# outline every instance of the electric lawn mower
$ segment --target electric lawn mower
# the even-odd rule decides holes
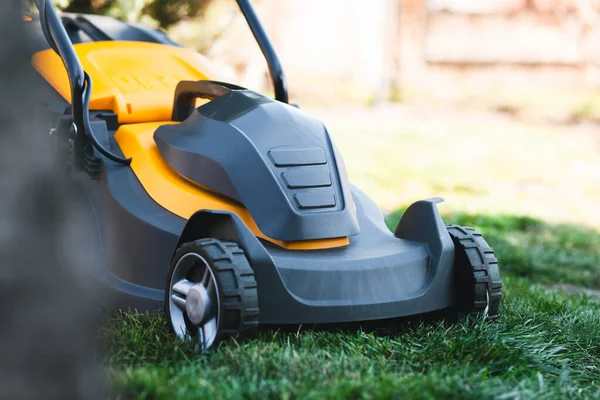
[[[381,210],[362,192],[348,182],[343,160],[323,123],[289,103],[284,75],[276,54],[249,0],[236,0],[267,61],[274,86],[275,99],[230,83],[216,81],[209,62],[200,54],[174,43],[161,31],[100,16],[58,14],[49,0],[36,0],[40,15],[25,23],[39,39],[31,62],[45,85],[40,100],[55,117],[49,133],[61,163],[89,200],[90,215],[94,218],[104,266],[98,276],[107,287],[111,307],[154,311],[162,306],[176,336],[194,339],[203,351],[229,336],[245,336],[262,324],[275,325],[357,322],[401,317],[448,309],[455,313],[482,313],[489,318],[497,317],[502,293],[497,258],[480,234],[471,228],[445,225],[436,208],[441,199],[418,200],[405,211],[393,234],[385,225]],[[197,99],[209,100],[197,107]]]

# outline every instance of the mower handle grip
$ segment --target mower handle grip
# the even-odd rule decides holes
[[[248,90],[243,87],[228,83],[216,81],[200,80],[202,81],[182,81],[177,84],[175,91],[172,118],[173,121],[181,122],[191,115],[195,108],[195,101],[199,98],[213,100],[224,95],[229,93],[234,90]]]

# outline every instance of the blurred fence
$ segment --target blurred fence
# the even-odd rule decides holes
[[[599,0],[370,0],[263,0],[255,1],[284,64],[293,91],[300,95],[354,97],[363,99],[384,100],[394,96],[400,89],[402,97],[425,95],[449,99],[473,95],[490,95],[559,88],[588,90],[600,85],[600,57]],[[245,80],[255,86],[265,81],[265,69],[259,53],[251,46],[248,32],[240,28],[230,30],[215,43],[213,54],[230,65],[238,65]]]
[[[480,93],[500,94],[508,92],[523,94],[532,90],[562,89],[581,90],[596,87],[600,84],[600,36],[597,7],[589,1],[539,0],[533,1],[517,0],[491,1],[439,0],[427,2],[423,0],[402,2],[405,6],[401,7],[399,33],[401,40],[398,76],[404,87],[425,86],[432,92],[452,98],[454,90],[475,94]],[[418,44],[406,43],[407,37],[415,40]]]

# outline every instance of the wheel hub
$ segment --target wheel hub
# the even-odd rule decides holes
[[[200,325],[206,320],[210,313],[211,306],[211,302],[206,289],[202,284],[198,283],[193,285],[189,290],[186,297],[186,313],[190,321],[195,325]]]
[[[206,261],[198,253],[188,253],[180,259],[174,268],[169,289],[168,298],[170,302],[169,309],[170,317],[175,333],[182,339],[194,338],[200,349],[205,350],[212,346],[216,338],[219,324],[219,295],[215,278]]]

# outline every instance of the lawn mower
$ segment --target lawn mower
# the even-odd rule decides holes
[[[207,58],[170,40],[164,32],[102,16],[59,14],[48,0],[37,0],[39,13],[23,22],[38,40],[31,61],[44,87],[39,100],[54,116],[48,130],[62,168],[85,193],[98,238],[103,267],[94,273],[105,284],[111,307],[149,311],[163,309],[174,334],[206,351],[230,336],[244,337],[263,325],[333,324],[392,319],[444,310],[459,314],[477,313],[491,319],[498,317],[501,287],[497,258],[480,233],[469,227],[445,225],[436,207],[441,198],[419,200],[406,209],[393,233],[387,227],[382,213],[370,198],[349,182],[342,157],[323,123],[288,102],[286,82],[280,62],[249,0],[236,0],[266,59],[274,89],[275,99],[237,85],[220,81]]]

